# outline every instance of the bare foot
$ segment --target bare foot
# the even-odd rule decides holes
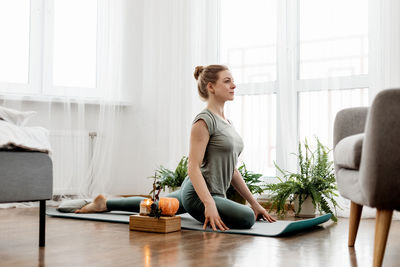
[[[107,211],[106,200],[107,202],[107,200],[104,195],[100,194],[95,198],[93,202],[86,205],[80,209],[75,211],[75,213],[90,213],[103,212]]]

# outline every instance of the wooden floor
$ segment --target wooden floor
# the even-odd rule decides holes
[[[347,246],[347,237],[348,219],[340,219],[339,223],[326,223],[322,226],[310,231],[283,238],[271,238],[231,234],[209,233],[185,230],[179,232],[167,234],[157,234],[128,231],[128,224],[108,223],[47,217],[47,235],[45,248],[38,249],[38,208],[26,208],[24,209],[0,209],[0,266],[161,266],[301,266],[341,266],[372,266],[374,220],[362,220],[355,248],[350,250]],[[389,237],[383,266],[400,266],[400,221],[393,221]]]

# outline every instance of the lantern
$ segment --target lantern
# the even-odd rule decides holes
[[[149,215],[151,210],[151,204],[154,202],[150,199],[145,199],[140,202],[140,215]]]

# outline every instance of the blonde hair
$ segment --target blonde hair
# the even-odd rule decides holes
[[[194,73],[194,76],[197,81],[198,87],[198,92],[201,98],[205,100],[207,100],[209,96],[208,93],[207,86],[210,82],[214,84],[215,84],[219,77],[218,73],[225,70],[229,70],[227,66],[221,65],[209,65],[204,67],[202,66],[196,66]]]

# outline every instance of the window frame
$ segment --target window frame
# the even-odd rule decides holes
[[[97,23],[96,60],[96,87],[92,88],[57,86],[53,84],[53,77],[52,73],[53,67],[53,52],[54,6],[53,0],[31,0],[30,4],[29,51],[28,83],[18,83],[0,82],[0,94],[11,97],[15,99],[19,98],[38,99],[42,100],[50,97],[65,98],[88,99],[88,100],[101,99],[104,88],[102,88],[100,79],[105,72],[105,65],[100,63],[105,62],[103,58],[108,51],[107,43],[104,41],[107,36],[109,24],[109,18],[106,11],[107,5],[105,0],[97,0]],[[84,89],[85,93],[81,94]]]
[[[288,155],[283,155],[278,139],[282,134],[283,131],[289,131],[295,133],[297,143],[298,142],[300,133],[299,122],[299,114],[300,110],[299,101],[299,94],[302,92],[332,90],[345,90],[363,88],[369,88],[369,74],[364,74],[347,76],[312,79],[300,79],[300,29],[299,25],[300,21],[300,0],[288,0],[278,1],[277,9],[277,20],[282,20],[281,23],[277,23],[277,44],[276,49],[277,61],[276,59],[277,69],[276,80],[274,81],[259,83],[243,83],[237,84],[236,93],[237,96],[251,95],[278,94],[278,85],[286,83],[293,84],[293,90],[289,93],[292,101],[295,105],[294,110],[297,114],[294,124],[286,124],[285,130],[280,126],[280,120],[276,119],[276,163],[284,169],[286,161],[283,159]],[[277,110],[275,114],[279,115],[279,102],[276,106]],[[288,71],[283,74],[278,71],[283,69]],[[219,21],[218,30],[221,31],[221,24]],[[287,64],[284,66],[278,66],[281,64]],[[219,44],[218,49],[222,49]],[[219,50],[218,55],[222,54]],[[217,59],[221,60],[220,55]]]
[[[14,95],[25,94],[36,95],[40,93],[42,70],[42,48],[41,48],[43,33],[43,8],[44,0],[29,0],[30,7],[29,20],[29,55],[28,62],[28,83],[22,83],[0,82],[0,92],[3,94],[9,94]]]

